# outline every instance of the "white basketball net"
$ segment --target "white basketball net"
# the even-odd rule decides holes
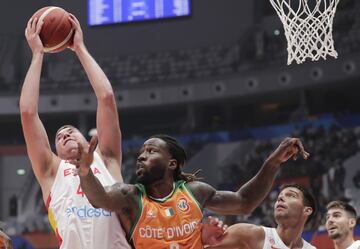
[[[315,0],[314,6],[310,6],[309,0],[269,0],[275,9],[283,24],[288,45],[287,47],[288,55],[288,59],[287,64],[290,65],[294,59],[299,64],[304,62],[307,57],[315,61],[321,58],[326,59],[327,54],[336,58],[338,55],[334,47],[334,43],[332,33],[333,20],[339,0]]]

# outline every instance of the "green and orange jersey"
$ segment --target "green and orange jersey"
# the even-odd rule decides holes
[[[198,249],[203,248],[201,240],[201,221],[203,217],[203,209],[186,186],[186,181],[179,181],[174,184],[174,188],[171,194],[165,198],[161,199],[156,199],[147,195],[144,185],[138,184],[136,185],[139,191],[139,209],[137,219],[132,228],[130,234],[130,241],[136,249]]]

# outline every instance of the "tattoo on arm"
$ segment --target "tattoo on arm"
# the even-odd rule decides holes
[[[84,176],[80,176],[80,179],[81,187],[83,191],[87,197],[89,201],[94,207],[107,209],[113,211],[115,211],[110,209],[110,204],[108,200],[108,195],[104,188],[100,182],[93,174],[91,170],[90,170],[88,175]]]
[[[237,193],[242,201],[242,205],[244,205],[246,212],[251,213],[263,200],[271,189],[276,175],[278,171],[279,165],[270,163],[271,162],[266,161],[258,173],[238,190]]]

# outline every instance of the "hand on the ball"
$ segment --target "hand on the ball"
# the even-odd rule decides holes
[[[29,45],[30,49],[32,50],[33,54],[40,52],[42,53],[44,51],[44,47],[41,40],[39,35],[43,24],[43,21],[39,21],[39,19],[37,18],[31,18],[28,22],[25,31],[25,36]]]
[[[71,13],[69,19],[72,24],[74,30],[74,34],[72,43],[69,46],[70,49],[76,52],[77,51],[83,47],[84,47],[83,34],[80,23],[79,22],[77,18],[72,14]]]

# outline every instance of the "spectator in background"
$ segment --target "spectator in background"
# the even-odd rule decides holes
[[[17,235],[13,236],[12,235],[13,248],[16,249],[34,249],[34,245],[33,247],[32,244],[27,240],[25,238],[21,236],[15,236]]]
[[[15,217],[17,216],[17,206],[18,202],[17,197],[16,195],[12,195],[9,200],[9,212],[10,216]]]
[[[335,180],[334,184],[336,185],[336,189],[338,193],[343,193],[344,189],[344,182],[346,174],[346,171],[342,163],[340,163],[336,166],[335,171],[335,176],[334,180]]]

